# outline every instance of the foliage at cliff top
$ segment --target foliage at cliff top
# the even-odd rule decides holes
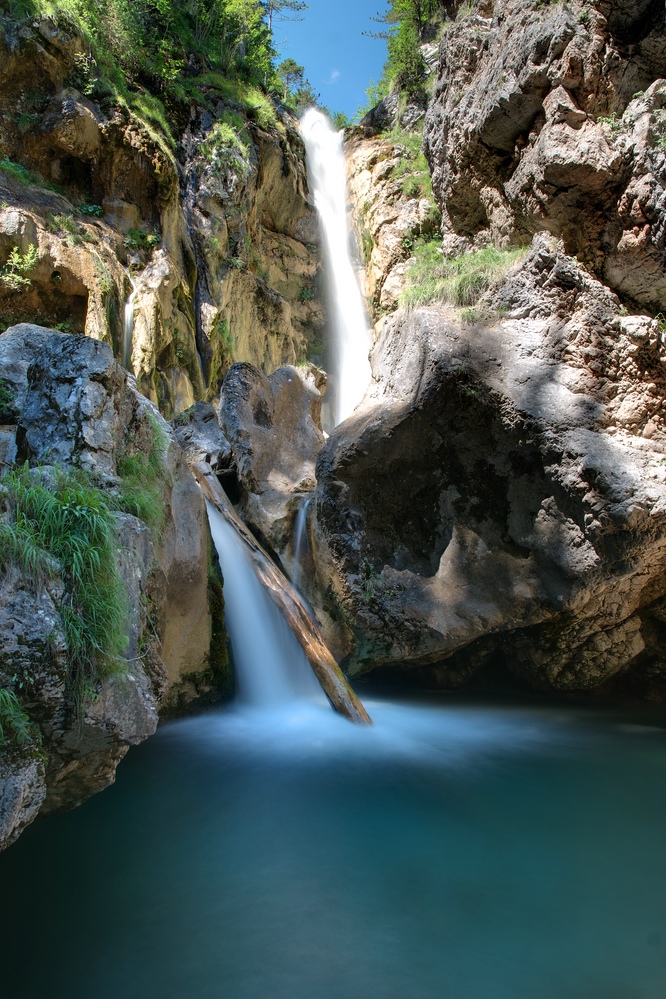
[[[0,12],[15,19],[48,17],[65,28],[81,34],[89,44],[89,53],[78,58],[75,85],[96,100],[107,98],[124,100],[169,136],[169,118],[177,102],[190,103],[216,80],[226,80],[227,98],[250,110],[267,102],[265,90],[282,91],[284,85],[275,68],[275,53],[269,24],[306,8],[306,4],[289,0],[197,0],[183,5],[179,0],[147,0],[139,5],[117,0],[0,0]],[[276,117],[271,105],[269,118]]]
[[[456,5],[455,0],[387,0],[387,10],[371,20],[387,27],[377,32],[367,32],[372,36],[387,39],[387,57],[379,83],[371,85],[367,94],[369,102],[367,108],[359,109],[359,114],[369,110],[391,91],[395,90],[413,97],[423,92],[426,73],[426,67],[420,48],[430,30],[452,11]]]

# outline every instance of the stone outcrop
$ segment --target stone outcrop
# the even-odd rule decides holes
[[[19,26],[6,19],[0,42],[0,144],[5,158],[0,168],[0,329],[24,320],[94,337],[109,344],[117,358],[122,358],[125,305],[135,282],[132,368],[141,391],[168,415],[188,408],[196,399],[213,398],[233,360],[248,360],[268,372],[319,351],[323,319],[318,293],[318,237],[314,211],[308,199],[303,149],[293,118],[279,111],[275,126],[260,126],[246,109],[210,90],[209,109],[192,106],[186,127],[175,140],[107,93],[95,97],[83,94],[87,49],[83,38],[45,20]],[[243,128],[246,153],[235,157],[224,144],[214,122],[224,113],[249,116]],[[2,270],[13,251],[38,255],[20,283],[2,280]]]
[[[661,619],[666,586],[666,445],[664,400],[666,352],[662,325],[647,315],[623,315],[617,296],[564,253],[563,245],[540,235],[525,259],[487,301],[488,321],[469,328],[449,309],[421,309],[388,317],[372,356],[375,384],[355,415],[335,430],[318,459],[313,533],[329,639],[354,674],[382,665],[432,666],[431,675],[447,685],[461,684],[488,662],[499,660],[534,686],[565,691],[595,689],[618,675],[649,676],[663,687],[666,676]]]
[[[224,434],[230,443],[236,468],[239,491],[240,511],[244,519],[273,551],[282,553],[288,544],[297,510],[315,487],[315,461],[325,441],[321,426],[322,398],[326,388],[326,375],[314,366],[280,368],[268,377],[250,364],[235,364],[223,382],[220,400],[219,420]]]
[[[432,170],[433,191],[443,212],[444,251],[457,253],[492,242],[504,245],[528,242],[534,233],[545,230],[562,239],[567,252],[581,261],[625,300],[657,312],[666,306],[664,222],[666,171],[666,116],[666,26],[660,5],[597,2],[541,7],[526,0],[500,0],[452,23],[441,41],[438,75],[426,119],[424,148]]]
[[[23,324],[0,336],[0,380],[5,436],[14,435],[10,464],[30,463],[46,485],[59,469],[80,469],[98,489],[112,497],[123,493],[124,460],[155,452],[155,482],[161,524],[154,530],[120,503],[115,517],[118,548],[116,562],[127,601],[125,668],[104,676],[78,706],[73,702],[62,608],[67,603],[67,581],[56,572],[48,581],[7,562],[0,578],[0,630],[4,638],[0,666],[0,687],[15,691],[40,731],[41,748],[5,750],[0,761],[3,778],[0,841],[6,846],[35,815],[75,805],[112,782],[117,764],[130,747],[154,732],[161,703],[182,697],[182,688],[198,677],[198,692],[221,677],[212,677],[209,656],[212,624],[208,598],[208,532],[203,501],[170,428],[152,404],[137,392],[132,378],[117,364],[108,346],[96,340]]]
[[[365,265],[364,276],[366,297],[372,305],[374,320],[396,309],[415,241],[422,236],[429,238],[439,230],[440,217],[428,190],[420,190],[413,178],[414,170],[409,168],[409,158],[405,169],[405,158],[410,155],[404,144],[389,137],[365,138],[355,133],[346,144],[350,194],[360,249]]]

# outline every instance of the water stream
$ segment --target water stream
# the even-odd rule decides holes
[[[132,372],[132,359],[134,320],[135,299],[137,291],[137,286],[129,270],[126,273],[131,285],[131,292],[125,304],[124,309],[123,342],[123,351],[122,362],[125,369]]]
[[[301,701],[316,701],[328,710],[326,699],[296,638],[256,575],[243,542],[234,529],[212,505],[207,504],[211,533],[217,550],[224,579],[225,621],[232,648],[238,695],[241,704],[279,711]]]
[[[346,175],[342,132],[335,132],[327,116],[315,109],[309,109],[302,118],[301,129],[306,149],[308,172],[322,231],[324,258],[328,279],[329,320],[331,327],[331,391],[334,397],[334,421],[336,425],[348,417],[361,400],[371,379],[371,371],[368,357],[371,345],[369,323],[350,253],[350,236],[347,217]]]
[[[330,711],[300,702],[279,711],[237,705],[163,725],[153,739],[131,751],[119,767],[117,784],[68,814],[37,820],[0,859],[2,995],[10,999],[406,999],[663,999],[666,979],[666,730],[662,721],[620,712],[596,713],[566,705],[475,703],[455,694],[399,704],[365,699],[375,723],[372,729],[352,725]]]

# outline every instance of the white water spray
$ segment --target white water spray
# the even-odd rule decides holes
[[[368,320],[350,254],[347,210],[345,164],[342,146],[343,132],[335,132],[327,116],[313,108],[307,111],[301,121],[301,129],[306,149],[308,171],[323,235],[325,259],[329,277],[329,302],[332,331],[332,363],[333,387],[336,392],[334,421],[336,425],[349,416],[361,400],[371,379],[371,371],[368,358],[371,342]]]
[[[122,362],[125,369],[132,372],[132,356],[134,321],[134,304],[137,291],[137,286],[128,270],[127,275],[131,285],[132,290],[125,304],[124,311],[123,344],[123,353]]]
[[[311,497],[307,497],[300,506],[294,524],[294,563],[292,573],[292,583],[303,597],[304,565],[304,560],[309,549],[308,531],[307,520]]]
[[[294,701],[314,701],[324,705],[325,697],[295,636],[260,582],[252,566],[243,542],[234,529],[214,507],[207,503],[211,532],[218,554],[224,578],[225,622],[231,641],[239,700],[249,705],[265,708],[284,708],[293,705]]]

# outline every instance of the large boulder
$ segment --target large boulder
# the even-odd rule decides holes
[[[649,316],[622,316],[617,298],[549,239],[539,236],[524,261],[486,301],[488,321],[465,326],[453,310],[420,309],[388,318],[372,356],[375,382],[359,411],[334,431],[318,460],[313,532],[330,639],[353,674],[386,665],[431,666],[442,683],[458,685],[494,655],[535,686],[565,690],[594,689],[618,674],[649,669],[666,684],[662,604],[666,593],[666,414],[664,410],[666,351],[662,327]]]
[[[267,377],[251,364],[240,363],[233,366],[224,381],[220,399],[219,418],[222,429],[231,446],[237,470],[242,514],[253,529],[277,552],[284,550],[291,534],[294,517],[305,496],[314,489],[316,458],[325,440],[321,425],[321,407],[326,385],[326,375],[314,366],[301,367],[285,366]]]

